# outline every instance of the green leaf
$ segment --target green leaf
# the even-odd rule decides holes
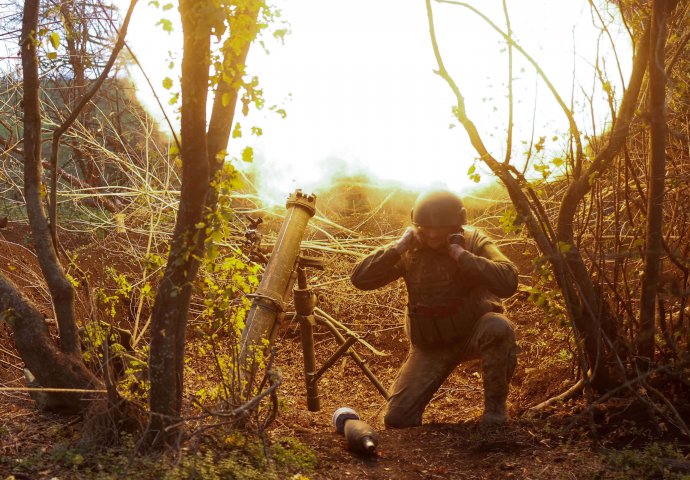
[[[48,52],[47,54],[47,58],[53,60],[55,60],[57,57],[58,56],[56,52]]]
[[[563,165],[564,161],[562,158],[558,157],[557,157],[552,160],[552,164],[557,167],[559,167]]]
[[[279,108],[281,109],[276,109],[275,112],[281,116],[281,118],[285,119],[287,115],[285,109]]]
[[[251,147],[246,147],[242,152],[242,161],[250,163],[253,162],[253,148]]]
[[[57,50],[60,44],[60,40],[59,36],[57,32],[51,32],[50,36],[49,37],[50,42],[53,47],[53,48]]]
[[[273,33],[274,38],[280,41],[283,46],[285,41],[285,36],[290,33],[288,29],[284,28],[280,29],[276,29]]]
[[[241,138],[242,136],[241,126],[239,122],[238,121],[235,125],[235,127],[232,132],[232,138]]]
[[[170,78],[169,77],[165,77],[162,82],[162,84],[164,88],[169,90],[173,85],[173,80]]]
[[[162,10],[165,11],[172,9],[175,6],[171,3],[166,3],[168,4],[163,5]]]
[[[476,164],[475,166],[474,164],[470,166],[467,173],[468,175],[472,175],[476,170]]]
[[[172,22],[168,19],[162,18],[156,24],[156,26],[161,25],[164,31],[171,33],[173,30],[173,26]]]

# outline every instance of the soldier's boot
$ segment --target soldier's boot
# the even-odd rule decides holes
[[[485,399],[484,412],[480,421],[482,426],[491,426],[502,425],[508,420],[507,407],[506,403],[507,399],[507,393],[499,392],[489,392],[489,388],[485,387]]]
[[[507,405],[507,400],[510,382],[516,366],[517,356],[517,348],[513,331],[511,330],[493,341],[482,353],[482,361],[484,392],[484,413],[481,419],[481,425],[489,427],[503,424],[508,420]]]

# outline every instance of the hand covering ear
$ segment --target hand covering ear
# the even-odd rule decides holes
[[[405,231],[401,237],[394,246],[397,252],[401,255],[407,251],[415,247],[420,245],[420,242],[414,227],[408,227]]]

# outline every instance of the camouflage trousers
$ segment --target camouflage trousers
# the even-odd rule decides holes
[[[434,394],[457,365],[465,361],[481,358],[483,376],[485,417],[506,417],[506,401],[510,382],[516,365],[518,348],[516,343],[514,327],[506,317],[497,313],[487,313],[480,318],[474,333],[467,343],[427,348],[411,345],[408,357],[397,376],[391,388],[384,420],[386,427],[401,428],[421,425],[423,412]]]

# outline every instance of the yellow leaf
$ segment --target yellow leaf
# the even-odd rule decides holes
[[[253,162],[254,154],[252,147],[246,147],[242,152],[242,161],[249,163]]]
[[[51,32],[50,37],[49,35],[49,40],[54,49],[58,49],[60,43],[60,39],[59,36],[57,32]]]

